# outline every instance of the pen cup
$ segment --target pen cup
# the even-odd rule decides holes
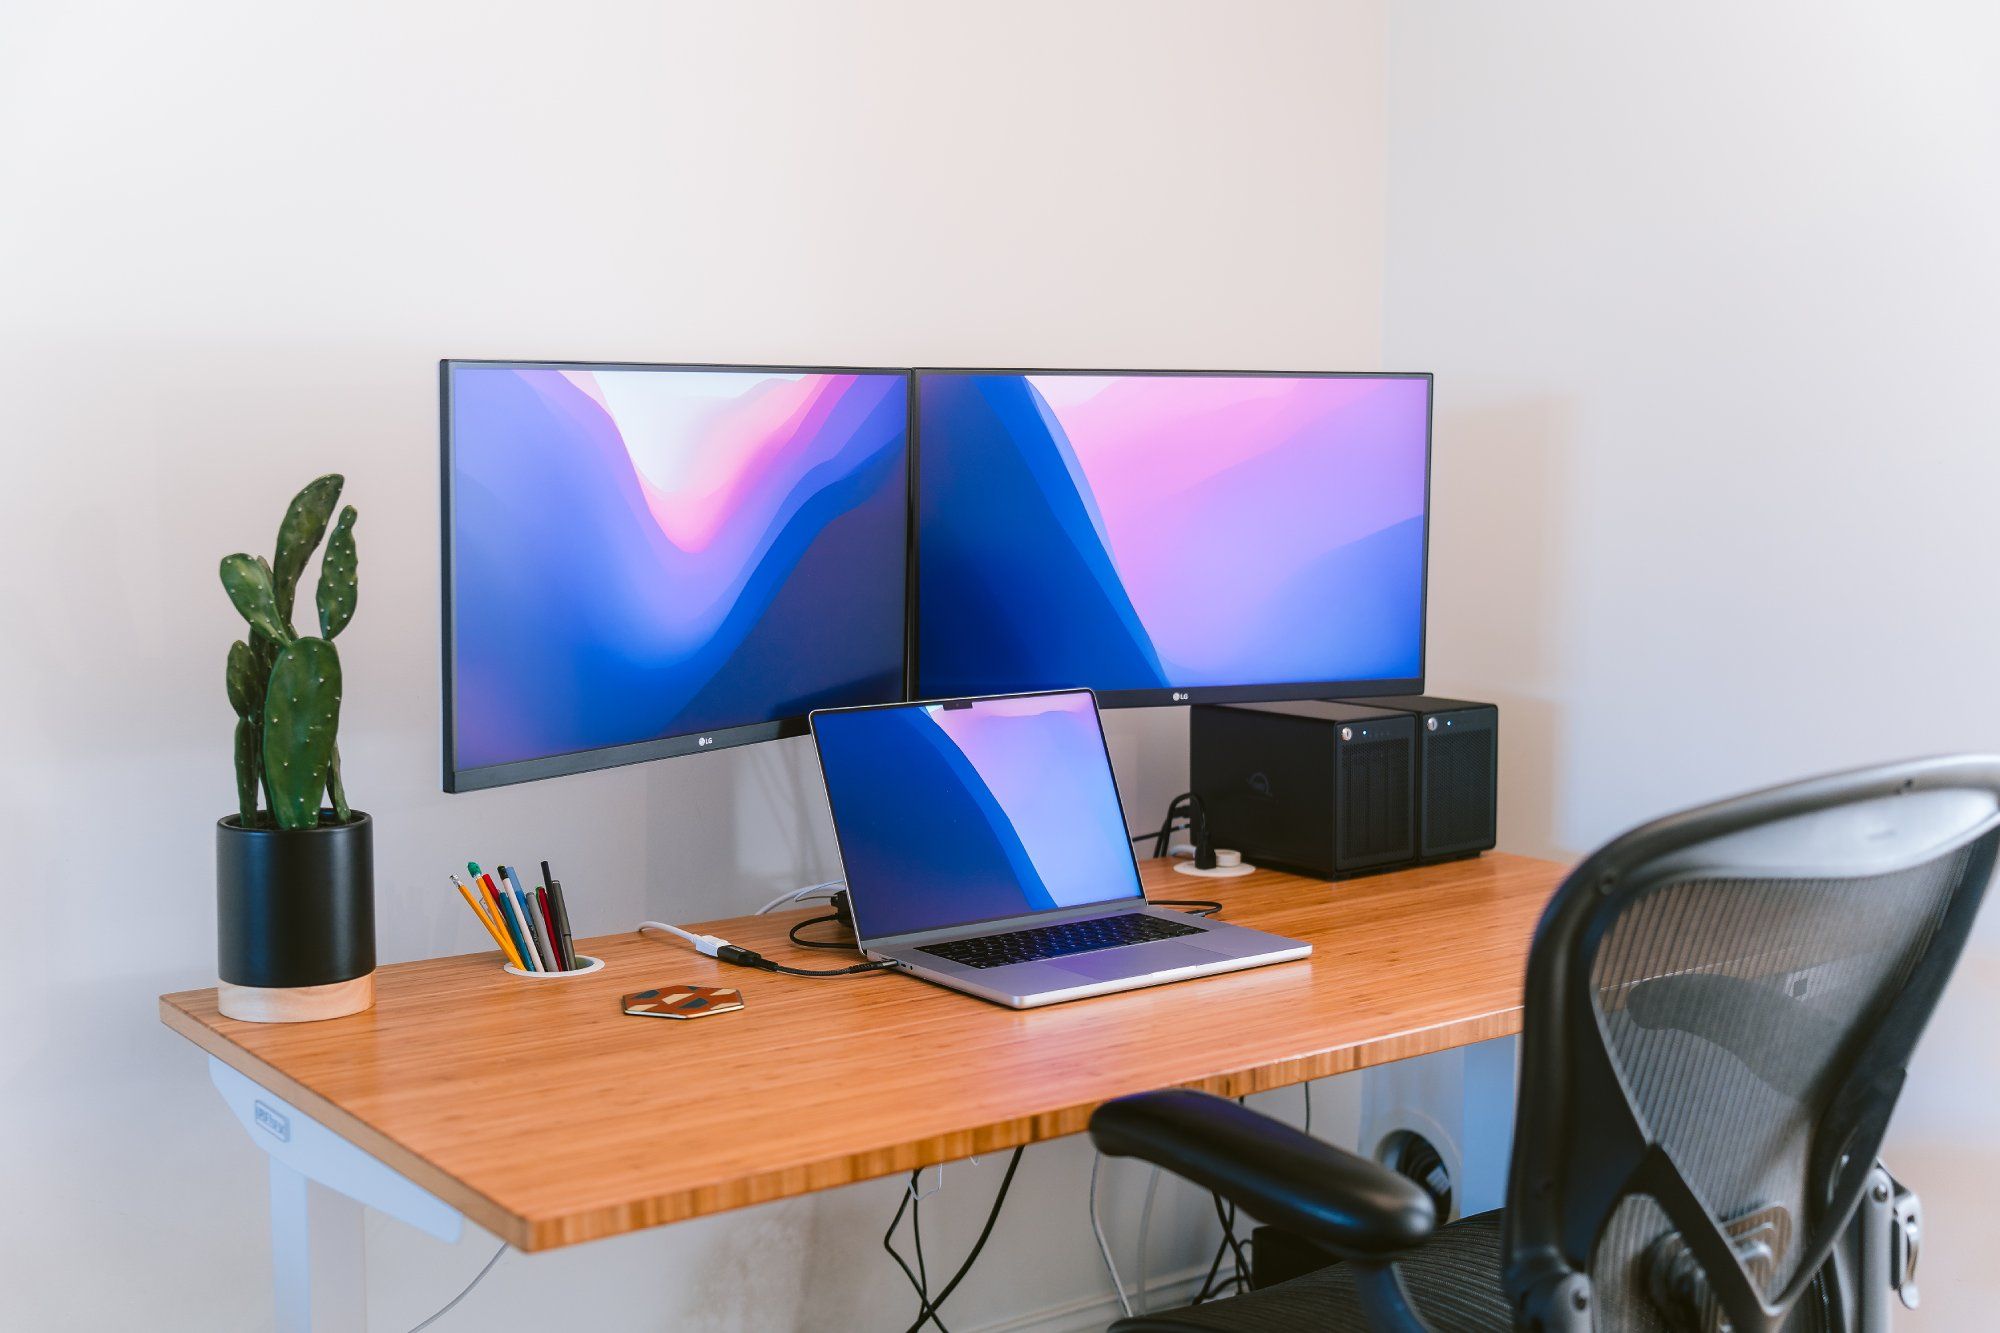
[[[580,976],[601,970],[605,965],[602,959],[579,954],[577,956],[580,966],[569,970],[553,972],[530,971],[514,966],[511,962],[503,964],[505,972],[520,977],[536,980],[555,980]]]

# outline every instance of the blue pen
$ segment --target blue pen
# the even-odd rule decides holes
[[[500,886],[523,949],[526,970],[534,972],[544,971],[539,955],[528,932],[525,908],[511,878],[509,867],[503,864],[496,867]]]
[[[540,971],[551,972],[558,970],[549,947],[543,940],[544,932],[540,926],[534,900],[527,895],[514,868],[502,865],[500,869],[513,894],[515,902],[520,909],[523,926],[529,937],[528,945]]]

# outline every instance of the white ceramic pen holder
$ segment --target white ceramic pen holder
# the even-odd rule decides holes
[[[605,965],[603,959],[580,954],[576,956],[580,965],[573,969],[552,972],[532,971],[517,967],[510,962],[504,964],[504,969],[507,973],[520,977],[536,980],[554,980],[581,976],[601,970]]]

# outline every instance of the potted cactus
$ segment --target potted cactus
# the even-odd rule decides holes
[[[293,499],[281,523],[271,560],[238,552],[221,560],[221,582],[249,629],[227,652],[226,689],[235,715],[236,813],[217,821],[219,1008],[225,1016],[268,1023],[336,1018],[365,1009],[373,1003],[374,948],[371,820],[350,808],[342,782],[337,737],[342,691],[341,662],[333,641],[354,615],[357,587],[353,506],[334,514],[344,478],[329,474],[312,481]],[[293,625],[293,608],[301,578],[324,537],[327,543],[316,587],[317,635],[300,634]]]

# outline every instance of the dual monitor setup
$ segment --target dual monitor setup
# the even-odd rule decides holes
[[[808,713],[836,707],[1088,687],[1105,707],[1408,695],[1423,689],[1432,381],[1428,374],[928,370],[450,361],[443,363],[444,787],[456,792],[803,734]]]
[[[846,873],[846,911],[867,964],[807,973],[666,923],[648,923],[730,963],[815,976],[894,968],[1019,1009],[1305,956],[1307,943],[1168,910],[1145,899],[1097,706],[1200,705],[1185,809],[1200,873],[1226,872],[1214,845],[1331,876],[1419,859],[1413,715],[1365,707],[1359,735],[1310,700],[1413,694],[1423,688],[1432,382],[1428,375],[856,369],[450,361],[443,363],[446,788],[459,791],[813,732]]]

